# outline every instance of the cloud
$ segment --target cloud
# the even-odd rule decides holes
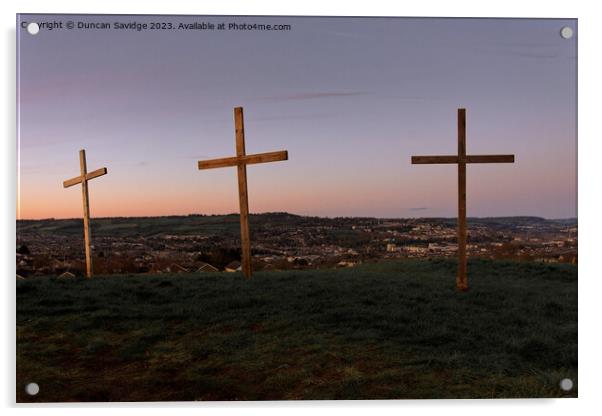
[[[350,91],[346,92],[323,92],[303,93],[299,93],[289,94],[261,97],[257,100],[268,101],[289,101],[306,100],[328,98],[340,98],[354,96],[365,95],[368,93],[361,91]]]
[[[331,35],[339,37],[358,39],[372,39],[375,37],[373,36],[369,36],[363,33],[350,32],[338,31],[328,31],[324,33],[327,35]]]
[[[540,59],[572,58],[570,56],[564,56],[561,49],[552,44],[505,44],[492,48],[487,48],[481,52],[485,54],[503,56],[511,56],[523,58]]]
[[[290,115],[275,116],[263,117],[258,117],[253,120],[256,121],[269,121],[290,120],[303,120],[322,119],[326,119],[338,116],[338,114],[332,113],[310,113],[312,114]]]
[[[217,156],[213,155],[214,156],[208,155],[204,155],[198,154],[196,155],[189,155],[181,157],[182,158],[187,159],[202,160],[206,160],[218,157],[222,157],[221,156]]]
[[[421,211],[428,210],[428,208],[426,207],[412,207],[408,209],[411,211]]]
[[[505,52],[501,52],[507,55],[521,57],[529,58],[542,59],[550,59],[559,57],[560,56],[556,53],[540,53],[528,52],[512,51],[509,51]]]
[[[385,99],[399,100],[418,101],[438,101],[445,100],[445,98],[441,97],[433,96],[429,96],[407,95],[391,95],[385,94],[380,96],[380,98]]]

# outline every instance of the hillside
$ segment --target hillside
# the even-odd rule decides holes
[[[567,376],[577,382],[577,266],[479,260],[469,263],[470,292],[461,294],[454,291],[455,262],[444,260],[409,260],[366,265],[352,269],[263,272],[246,281],[239,274],[114,276],[69,280],[40,277],[17,281],[17,401],[104,401],[450,398],[527,397],[576,397],[577,389],[564,393],[557,384]],[[41,386],[39,396],[25,396],[22,386],[33,380]]]
[[[182,235],[203,233],[210,234],[216,233],[237,236],[239,232],[239,214],[230,214],[228,215],[200,215],[145,217],[127,217],[93,218],[92,225],[93,235],[98,237],[141,236],[149,237],[164,234],[175,234]],[[251,214],[250,221],[255,227],[288,228],[316,226],[334,227],[351,226],[359,222],[376,225],[390,221],[408,221],[414,224],[431,223],[446,225],[455,227],[456,218],[383,219],[358,217],[339,217],[335,218],[303,216],[286,213]],[[82,222],[80,218],[68,219],[17,220],[17,234],[31,234],[59,236],[73,236],[80,237],[82,233]],[[468,225],[483,225],[495,228],[503,227],[530,226],[537,224],[561,224],[567,226],[576,226],[578,220],[574,219],[551,220],[537,217],[507,217],[468,218]]]

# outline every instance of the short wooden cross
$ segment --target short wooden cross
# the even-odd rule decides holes
[[[505,155],[466,155],[466,109],[460,108],[457,115],[458,131],[458,154],[447,156],[412,156],[411,160],[412,164],[458,164],[458,231],[458,268],[456,282],[456,286],[458,290],[464,291],[468,290],[466,246],[467,242],[466,209],[466,163],[514,163],[514,155],[509,154]]]
[[[86,266],[86,277],[93,277],[93,267],[91,253],[91,238],[90,219],[89,200],[88,181],[97,177],[107,174],[107,168],[104,167],[89,173],[87,172],[87,168],[85,150],[83,149],[79,151],[80,165],[80,176],[78,176],[63,182],[64,189],[75,185],[81,183],[82,187],[83,211],[84,231]]]
[[[238,180],[240,211],[241,243],[242,251],[242,270],[245,277],[250,278],[252,274],[251,267],[251,251],[250,247],[248,198],[246,165],[288,160],[288,151],[280,151],[248,155],[245,151],[244,124],[242,107],[236,107],[234,110],[235,132],[236,138],[236,156],[217,159],[198,161],[198,169],[208,169],[237,166],[238,172]]]

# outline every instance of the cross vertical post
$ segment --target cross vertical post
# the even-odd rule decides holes
[[[89,197],[88,184],[85,178],[87,173],[87,167],[85,151],[84,149],[79,151],[80,167],[80,176],[83,178],[82,183],[83,216],[84,228],[85,252],[86,262],[86,277],[93,277],[93,268],[91,252],[91,237],[90,220]]]
[[[458,140],[458,235],[458,267],[456,281],[456,285],[458,289],[464,291],[468,289],[467,278],[467,263],[466,248],[467,240],[466,207],[466,122],[465,109],[462,108],[458,110],[457,118]]]
[[[270,152],[248,155],[246,154],[243,112],[243,107],[235,107],[234,112],[236,147],[236,156],[216,159],[198,161],[198,170],[237,166],[240,213],[241,245],[242,257],[242,270],[245,277],[250,278],[252,274],[250,237],[249,226],[249,214],[247,180],[247,173],[246,166],[249,164],[256,164],[279,161],[288,160],[288,151],[282,151]]]
[[[457,132],[458,148],[457,155],[447,155],[412,156],[411,161],[412,164],[458,164],[458,209],[457,230],[458,252],[458,265],[456,281],[456,288],[461,291],[468,291],[467,266],[467,222],[466,199],[466,165],[469,163],[514,163],[514,154],[488,155],[466,155],[466,110],[463,108],[459,108],[457,114]]]
[[[85,252],[86,264],[86,276],[90,279],[93,275],[93,265],[91,251],[91,236],[90,217],[89,198],[88,181],[97,177],[107,174],[107,169],[104,167],[89,173],[87,171],[87,166],[85,150],[83,149],[79,151],[80,169],[80,176],[72,178],[63,182],[63,187],[67,188],[81,183],[82,187],[83,216]]]
[[[243,275],[247,278],[251,278],[251,253],[250,244],[249,221],[248,193],[247,184],[247,175],[246,164],[240,162],[237,167],[238,175],[239,198],[240,212],[241,246],[242,254],[242,269]],[[245,145],[244,126],[243,107],[236,107],[234,110],[236,142],[236,149],[237,157],[242,158],[246,156]]]

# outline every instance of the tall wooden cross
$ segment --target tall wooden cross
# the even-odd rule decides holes
[[[514,163],[514,155],[466,155],[466,110],[460,107],[457,114],[458,144],[458,154],[447,156],[412,156],[411,160],[412,164],[458,164],[458,223],[457,227],[458,241],[458,266],[456,282],[456,286],[458,290],[464,291],[468,290],[466,246],[467,240],[466,209],[466,163]]]
[[[234,113],[236,144],[236,156],[217,159],[198,161],[198,169],[209,169],[236,166],[238,171],[238,182],[239,194],[242,256],[242,270],[245,277],[250,278],[252,274],[251,267],[251,256],[249,226],[249,216],[246,165],[288,160],[288,151],[280,151],[248,155],[245,151],[244,124],[242,107],[235,107]]]
[[[91,253],[91,238],[90,219],[89,200],[88,181],[97,177],[107,174],[107,168],[104,167],[89,173],[87,172],[87,168],[85,150],[83,149],[79,151],[80,167],[80,176],[78,176],[63,182],[64,189],[75,185],[81,183],[82,187],[83,211],[84,231],[86,266],[86,277],[93,277],[93,267]]]

